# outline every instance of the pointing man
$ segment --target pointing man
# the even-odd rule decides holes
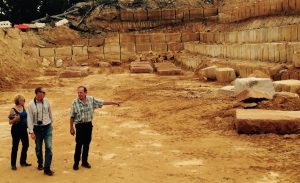
[[[93,126],[92,124],[94,109],[100,108],[104,105],[120,105],[120,102],[110,101],[106,101],[95,98],[91,96],[87,96],[87,88],[83,86],[80,86],[77,88],[78,98],[73,101],[71,109],[70,127],[70,131],[71,135],[75,135],[74,122],[76,129],[76,144],[74,157],[74,161],[73,170],[79,170],[79,164],[81,157],[82,153],[82,167],[91,168],[91,166],[88,161],[89,146],[92,138],[92,130]]]

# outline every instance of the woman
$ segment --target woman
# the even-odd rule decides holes
[[[26,163],[27,156],[27,152],[29,145],[28,135],[27,130],[27,113],[24,107],[25,99],[22,95],[17,95],[14,100],[15,106],[15,107],[11,109],[9,116],[9,124],[13,125],[11,126],[12,143],[11,162],[11,166],[12,170],[17,170],[16,165],[16,160],[17,158],[18,146],[21,139],[22,145],[22,150],[20,160],[20,165],[24,167],[31,166],[31,164]]]

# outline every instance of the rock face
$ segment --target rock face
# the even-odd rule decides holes
[[[296,68],[300,68],[300,53],[295,53],[293,56],[293,63]]]
[[[133,73],[151,73],[153,72],[153,68],[150,63],[151,62],[132,62],[130,65],[130,71]]]
[[[236,109],[236,116],[235,127],[238,133],[253,134],[263,134],[267,133],[286,134],[293,134],[291,133],[300,134],[300,111],[287,111],[271,110],[249,109]]]
[[[216,68],[216,78],[218,82],[225,83],[234,81],[236,79],[236,75],[234,69],[230,68]]]
[[[300,88],[300,81],[298,80],[280,80],[282,81],[277,81],[273,82],[275,89],[278,92],[285,92],[298,93]]]
[[[242,78],[240,79],[236,79],[235,82],[235,93],[237,97],[237,99],[241,101],[249,99],[272,99],[275,94],[275,90],[271,79],[267,78]]]
[[[44,58],[43,58],[42,62],[42,66],[45,67],[49,67],[51,63],[48,59]]]

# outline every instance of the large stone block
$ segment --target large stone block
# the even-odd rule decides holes
[[[151,50],[151,43],[145,43],[143,44],[136,44],[136,51],[137,53],[150,52]]]
[[[268,42],[276,42],[281,41],[283,40],[279,40],[279,35],[280,35],[279,31],[279,27],[271,27],[269,28],[268,29]]]
[[[153,67],[152,67],[150,62],[131,62],[130,67],[130,71],[133,73],[152,73],[153,71]]]
[[[181,33],[166,33],[165,35],[166,41],[167,43],[172,42],[181,42]]]
[[[216,72],[217,66],[211,66],[200,70],[200,77],[204,78],[202,79],[211,80],[216,80]]]
[[[133,34],[129,34],[123,33],[121,34],[120,35],[120,41],[121,45],[123,43],[131,42],[129,43],[135,43],[135,35]]]
[[[296,68],[300,68],[300,53],[294,53],[293,58],[293,63]]]
[[[285,92],[298,93],[298,92],[300,88],[300,81],[298,80],[280,80],[282,81],[277,81],[273,82],[273,84],[275,88],[276,92]]]
[[[74,56],[87,56],[88,55],[87,48],[86,46],[73,46],[72,48],[72,52]]]
[[[175,43],[168,43],[168,51],[182,51],[183,49],[183,43],[177,43],[179,42]]]
[[[40,57],[54,57],[55,56],[55,52],[54,48],[40,48],[39,53],[40,53]]]
[[[137,21],[145,21],[149,18],[148,17],[147,11],[141,10],[137,10],[135,11],[134,12],[134,20]]]
[[[132,10],[126,9],[127,10],[121,9],[120,16],[121,20],[124,21],[134,21],[134,12]]]
[[[148,12],[148,20],[152,21],[156,21],[161,20],[161,9],[149,9],[147,10]]]
[[[166,37],[164,33],[153,33],[151,34],[150,35],[151,43],[165,43],[166,41]]]
[[[240,100],[243,100],[251,98],[255,98],[259,99],[263,98],[268,99],[272,99],[275,94],[275,89],[273,85],[272,80],[269,78],[258,78],[252,77],[250,78],[242,78],[236,79],[234,83],[235,89],[235,94],[238,95],[246,91],[245,95],[241,95],[242,99]]]
[[[94,58],[103,59],[104,57],[104,47],[88,47],[88,54],[89,58]]]
[[[58,55],[58,57],[63,56],[72,56],[72,47],[58,47],[56,48],[55,49],[55,54],[56,58]]]
[[[176,20],[187,21],[188,21],[190,16],[189,9],[187,9],[181,8],[183,9],[179,8],[181,9],[176,9]]]
[[[112,35],[108,35],[105,39],[105,44],[119,44],[120,42],[120,35],[118,34],[110,34]]]
[[[175,14],[175,9],[162,9],[162,19],[165,20],[175,20],[175,18],[176,12]]]
[[[203,8],[190,8],[190,20],[198,20],[203,19],[204,15],[203,14]]]
[[[94,47],[103,46],[105,43],[105,38],[103,37],[96,37],[89,39],[89,43],[87,44],[92,47]]]
[[[168,45],[165,43],[152,43],[152,51],[159,52],[167,52],[168,50]]]
[[[121,43],[121,52],[124,52],[135,53],[136,51],[135,45],[136,47],[135,43],[123,42],[125,43]]]
[[[253,134],[259,134],[272,133],[283,134],[300,133],[300,111],[286,111],[272,110],[250,109],[236,109],[236,116],[235,127],[238,133]]]
[[[218,8],[204,8],[203,12],[204,16],[205,17],[214,16],[218,15]]]
[[[222,83],[231,82],[235,80],[236,79],[236,75],[234,69],[230,68],[216,68],[216,75],[217,81]]]
[[[151,42],[151,38],[150,40],[151,37],[150,34],[136,34],[136,44],[146,44]]]
[[[108,53],[109,54],[111,52],[115,52],[119,53],[121,50],[120,45],[115,43],[116,44],[105,44],[104,48],[104,52],[105,54]]]
[[[169,62],[163,62],[161,63],[155,63],[154,65],[155,69],[159,75],[176,75],[181,74],[181,69],[176,67],[173,63]]]

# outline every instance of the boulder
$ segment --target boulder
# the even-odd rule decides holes
[[[216,78],[218,82],[225,83],[234,81],[236,78],[236,74],[234,70],[235,69],[229,68],[216,68]]]
[[[285,111],[273,110],[251,109],[236,109],[236,116],[235,127],[238,133],[253,134],[263,134],[267,133],[286,134],[290,134],[294,133],[299,134],[300,132],[300,111]]]
[[[235,89],[235,93],[237,97],[238,100],[243,101],[248,99],[252,100],[259,99],[272,99],[275,94],[275,90],[271,79],[269,78],[257,78],[251,77],[253,78],[242,78],[236,79],[234,83]]]

